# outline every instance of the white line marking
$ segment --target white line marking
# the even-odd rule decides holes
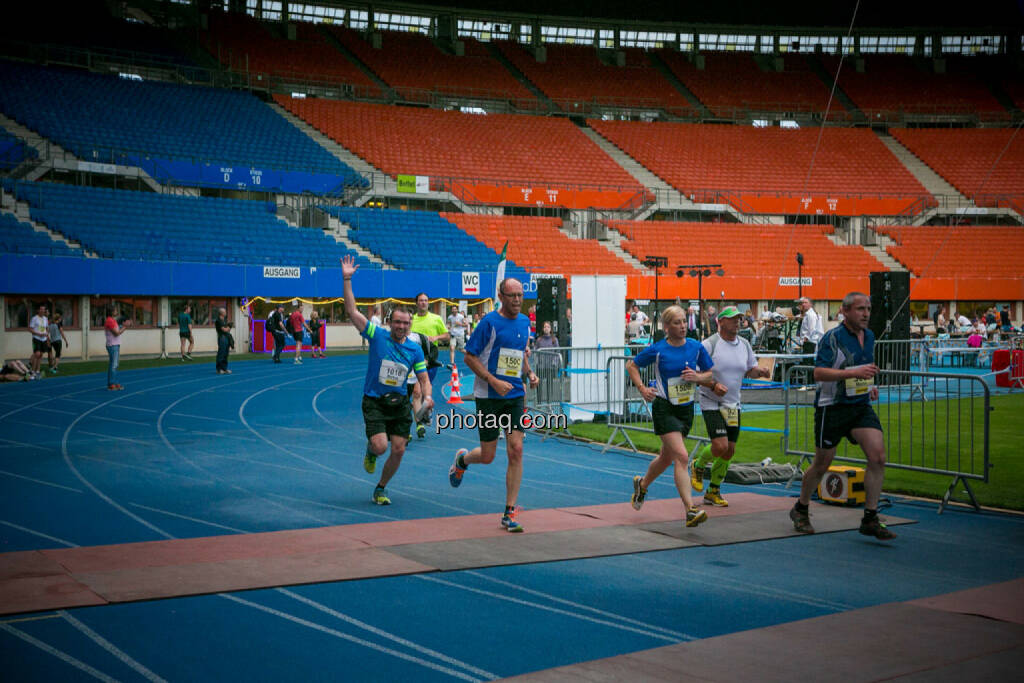
[[[116,436],[109,434],[98,433],[84,430],[79,430],[78,433],[84,435],[129,442],[151,447],[155,447],[159,446],[156,442],[130,438],[128,437]]]
[[[27,448],[32,448],[49,451],[56,449],[52,448],[49,448],[35,444],[0,438],[0,442],[4,442],[0,445],[6,445],[22,447]]]
[[[58,613],[70,624],[119,660],[137,672],[146,679],[155,683],[167,683],[164,679],[153,672],[106,639],[98,633],[64,610],[59,610]]]
[[[207,484],[214,483],[209,479],[205,479],[195,476],[155,468],[132,464],[111,459],[92,456],[76,455],[75,459],[100,463],[106,465],[135,469],[145,472],[167,477],[176,477]]]
[[[248,606],[317,631],[390,655],[463,680],[475,682],[481,680],[466,674],[408,654],[335,630],[275,609],[228,594],[220,593],[219,596],[237,603]]]
[[[464,573],[533,595],[566,605],[630,623],[635,622],[635,618],[631,618],[554,596],[550,594],[527,588],[517,584],[488,576],[477,571],[470,570]],[[696,638],[687,634],[647,623],[643,625],[649,629],[659,631],[665,634],[681,640],[692,640]]]
[[[52,487],[66,490],[78,493],[82,493],[81,489],[78,489],[26,476],[17,474],[3,470],[0,470],[0,475],[5,475]]]
[[[323,502],[293,497],[272,493],[267,493],[268,496],[301,503],[316,505],[332,509],[384,519],[390,521],[398,521],[398,518],[378,513],[359,510],[359,509],[336,505]]]
[[[433,657],[451,665],[458,666],[466,670],[490,680],[497,679],[498,675],[476,667],[432,649],[423,646],[383,630],[350,616],[337,611],[285,588],[276,588],[277,592],[281,593],[354,626],[368,631],[376,635],[393,641],[421,653]]]
[[[463,584],[438,578],[433,576],[415,575],[418,579],[447,585],[462,591],[468,591],[496,599],[505,601],[559,614],[578,619],[631,632],[661,640],[676,643],[679,639],[651,631],[592,617],[534,602],[527,601],[497,593],[467,586]],[[695,637],[687,637],[691,640],[695,640]]]
[[[12,523],[4,520],[0,520],[0,524],[2,524],[21,531],[27,533],[70,547],[81,547],[78,545],[53,536]]]
[[[51,655],[80,670],[100,680],[112,683],[117,683],[115,679],[75,658],[20,630],[4,623],[0,622],[0,628],[14,636],[21,639]]]
[[[252,532],[188,516],[136,503],[129,503],[130,506],[158,513],[177,518],[226,530],[240,534],[248,534]]]
[[[181,417],[214,421],[223,422],[231,424],[237,424],[237,420],[231,420],[222,418],[218,418],[206,416],[202,416],[176,412],[171,414],[173,417]]]

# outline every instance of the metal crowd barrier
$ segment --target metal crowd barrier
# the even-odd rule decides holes
[[[988,483],[989,478],[990,390],[983,378],[977,376],[914,371],[882,370],[876,380],[880,397],[873,405],[882,425],[886,443],[886,468],[907,470],[953,477],[937,510],[941,513],[961,482],[974,509],[981,510],[968,482],[972,480]],[[814,456],[814,397],[813,366],[794,366],[787,371],[785,392],[784,455],[799,457],[798,468],[810,463]],[[867,465],[861,449],[844,440],[834,460]]]

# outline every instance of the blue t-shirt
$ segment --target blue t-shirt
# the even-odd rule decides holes
[[[503,397],[480,378],[474,384],[474,398],[517,398],[525,395],[522,376],[523,363],[530,333],[530,324],[527,315],[519,314],[515,319],[510,319],[497,312],[491,312],[484,317],[473,331],[472,335],[466,346],[466,352],[478,358],[492,375],[511,384],[513,388]]]
[[[426,362],[421,346],[406,337],[401,344],[396,343],[388,330],[368,322],[361,335],[368,340],[369,359],[364,386],[364,395],[378,397],[388,393],[406,393],[406,381],[410,371],[421,373],[426,373]]]
[[[677,405],[685,405],[692,402],[697,395],[696,386],[681,379],[682,372],[688,367],[697,372],[704,372],[713,368],[713,362],[707,351],[701,343],[688,337],[681,346],[673,346],[666,339],[653,343],[642,350],[633,360],[636,367],[645,368],[653,363],[656,382],[656,395]]]
[[[873,359],[874,333],[869,329],[864,329],[864,343],[863,348],[856,336],[848,330],[844,323],[826,332],[819,342],[815,359],[815,367],[840,369],[872,363]],[[820,382],[816,395],[815,406],[824,406],[836,404],[857,404],[870,402],[870,388],[874,380],[847,380],[845,381]]]

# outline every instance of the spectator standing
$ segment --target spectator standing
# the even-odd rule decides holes
[[[107,307],[107,316],[104,324],[105,344],[109,360],[107,378],[108,390],[116,391],[124,389],[123,385],[117,383],[116,373],[119,363],[121,336],[131,324],[131,320],[120,320],[116,318],[117,312],[116,306],[112,304]]]
[[[819,314],[814,310],[812,300],[807,297],[802,297],[799,301],[799,306],[802,316],[799,332],[799,340],[802,346],[802,353],[807,354],[812,354],[816,353],[818,343],[824,334],[823,324]]]
[[[301,303],[296,302],[295,308],[289,317],[288,328],[295,342],[295,355],[294,364],[302,364],[301,354],[304,336],[304,331],[309,331],[304,320],[301,309]]]
[[[450,354],[450,365],[455,366],[455,360],[456,350],[460,349],[465,352],[468,327],[466,316],[457,308],[448,316],[448,326],[450,338],[449,346]]]
[[[999,313],[1000,319],[1000,323],[1002,330],[1008,332],[1013,330],[1010,318],[1009,305],[1004,304]]]
[[[217,374],[232,374],[228,367],[228,362],[229,348],[233,346],[233,339],[231,333],[232,323],[228,322],[227,317],[227,312],[225,308],[220,308],[215,322],[215,328],[217,336],[217,347],[216,368]]]
[[[283,304],[279,304],[267,319],[266,324],[266,328],[272,335],[274,342],[274,346],[273,363],[281,363],[280,355],[285,343],[285,332],[284,321],[285,317]]]
[[[191,354],[194,347],[193,322],[191,315],[191,305],[187,302],[184,309],[178,317],[181,357],[181,361],[192,360]],[[186,352],[186,341],[188,348]]]
[[[41,358],[44,353],[48,353],[49,349],[49,345],[47,309],[44,305],[39,305],[36,315],[32,317],[29,323],[29,328],[32,338],[32,347],[33,351],[30,362],[30,369],[34,377],[38,377],[40,373]]]
[[[416,314],[412,316],[412,320],[409,330],[417,333],[427,341],[427,353],[426,358],[428,375],[431,385],[434,381],[441,363],[438,362],[438,343],[448,341],[450,337],[444,320],[438,315],[429,311],[429,299],[426,293],[421,292],[416,297]],[[430,411],[421,411],[422,402],[423,398],[413,397],[413,408],[416,414],[421,415],[417,425],[417,436],[423,438],[426,433],[426,426],[430,424],[431,416]]]
[[[62,314],[56,313],[50,321],[48,326],[49,348],[49,354],[48,363],[51,374],[57,373],[63,347],[68,341],[63,331]]]
[[[323,328],[323,322],[316,310],[314,309],[308,322],[308,326],[311,335],[312,359],[325,358],[325,354],[321,346],[321,331]]]

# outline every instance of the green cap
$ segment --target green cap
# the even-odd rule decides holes
[[[728,306],[723,309],[717,316],[718,319],[729,318],[737,317],[743,314],[734,306]]]

